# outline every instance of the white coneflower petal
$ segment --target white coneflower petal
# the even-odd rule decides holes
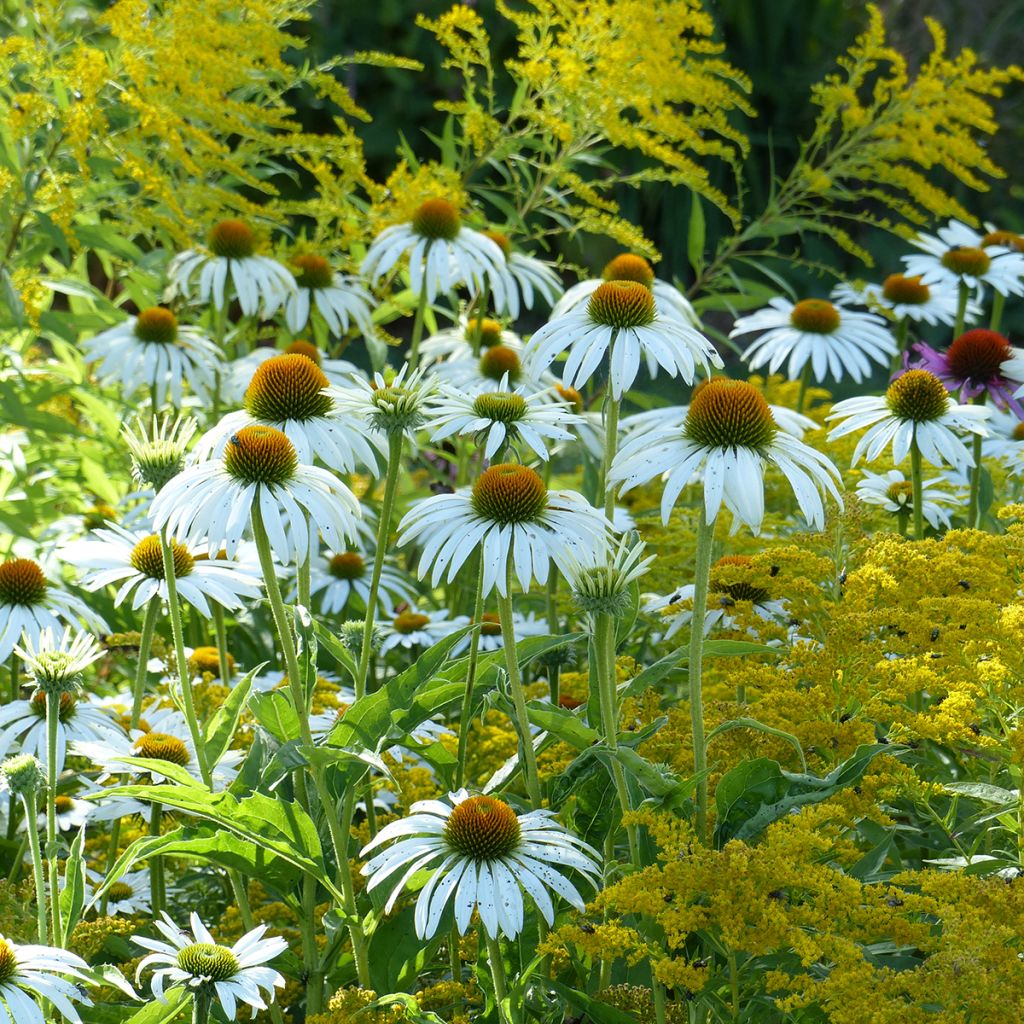
[[[910,242],[924,253],[902,257],[908,276],[918,276],[925,285],[943,285],[956,291],[961,284],[972,290],[985,285],[1004,295],[1024,295],[1024,256],[1015,246],[1006,244],[1007,240],[996,235],[983,235],[959,221],[952,220],[934,236],[919,232]]]
[[[285,303],[285,321],[290,331],[297,333],[307,325],[311,309],[317,309],[333,336],[340,336],[348,332],[350,323],[355,324],[363,335],[373,335],[372,317],[373,299],[364,284],[356,277],[336,273],[322,256],[310,253],[297,255],[292,261],[298,271],[295,277],[296,287],[288,296]]]

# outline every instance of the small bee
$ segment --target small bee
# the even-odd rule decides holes
[[[229,439],[230,443],[235,446],[241,446],[241,442],[237,434],[232,434]]]

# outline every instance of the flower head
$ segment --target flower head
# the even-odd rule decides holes
[[[829,493],[840,503],[836,482],[840,474],[826,457],[779,429],[761,392],[746,382],[714,378],[695,391],[682,431],[673,425],[638,432],[623,445],[613,462],[610,478],[625,491],[663,473],[667,476],[661,504],[663,520],[667,523],[672,508],[681,491],[703,465],[704,471],[704,500],[707,522],[715,521],[723,502],[736,519],[758,532],[764,516],[764,473],[766,465],[775,465],[788,480],[809,523],[820,528],[825,520],[821,492]]]
[[[730,339],[759,331],[763,333],[745,350],[744,357],[752,371],[767,365],[769,373],[775,373],[786,363],[786,373],[791,380],[798,379],[809,361],[815,381],[822,382],[829,373],[836,381],[849,374],[857,383],[872,374],[872,363],[886,365],[896,350],[895,341],[879,316],[869,313],[856,312],[825,299],[805,299],[794,304],[783,297],[771,299],[768,307],[737,320],[730,334]]]
[[[590,293],[587,301],[552,319],[532,336],[526,347],[526,369],[535,374],[547,368],[562,351],[569,351],[562,377],[567,385],[577,387],[590,379],[609,353],[609,372],[612,395],[617,400],[631,387],[638,373],[642,355],[652,376],[661,368],[691,384],[698,368],[710,373],[710,365],[721,366],[722,362],[710,341],[688,324],[660,314],[653,294],[644,284],[634,281],[603,281]]]
[[[344,389],[339,398],[339,407],[355,420],[366,420],[374,430],[386,435],[411,433],[424,423],[427,405],[437,387],[437,381],[433,375],[427,376],[421,367],[406,376],[408,368],[408,363],[390,379],[378,372],[369,384],[353,374],[354,385]]]
[[[949,464],[960,470],[973,464],[973,458],[957,433],[965,431],[985,435],[988,410],[981,406],[952,404],[943,382],[928,370],[912,369],[896,378],[883,397],[865,396],[845,400],[835,404],[827,420],[846,420],[831,430],[829,438],[834,439],[868,427],[854,450],[853,465],[864,455],[869,462],[875,460],[891,441],[894,463],[903,462],[915,441],[925,461],[937,466]]]
[[[65,630],[59,642],[55,640],[52,629],[44,628],[35,642],[30,638],[26,638],[23,646],[16,646],[13,651],[23,662],[38,689],[50,694],[77,693],[81,687],[81,678],[83,670],[103,655],[103,651],[91,635],[84,633],[73,635],[70,629]]]
[[[623,535],[615,549],[607,549],[592,561],[576,563],[569,573],[568,580],[577,606],[585,613],[591,615],[605,614],[618,617],[626,613],[631,604],[631,589],[633,584],[648,571],[650,565],[655,559],[654,555],[643,558],[645,544],[633,535]]]
[[[188,298],[195,296],[201,303],[211,302],[217,310],[223,309],[229,295],[227,287],[229,279],[244,315],[253,316],[260,312],[269,318],[296,289],[296,282],[290,271],[276,260],[257,254],[255,237],[249,225],[239,219],[230,219],[219,222],[211,229],[208,240],[209,250],[189,249],[175,256],[168,268],[168,299],[180,294]],[[198,284],[193,280],[198,273]]]
[[[350,323],[355,324],[364,335],[369,336],[373,333],[372,313],[374,300],[365,286],[357,277],[336,273],[324,257],[314,253],[303,253],[293,257],[292,262],[297,271],[295,278],[296,287],[287,297],[285,305],[285,321],[290,331],[297,333],[305,328],[309,320],[311,309],[316,309],[334,336],[348,333]]]
[[[90,983],[89,966],[81,957],[63,949],[39,945],[21,945],[0,936],[0,1011],[5,1019],[22,1024],[45,1024],[44,1017],[35,1000],[46,1000],[72,1024],[81,1024],[80,1017],[73,1003],[77,1002],[87,1006],[93,1005],[84,993],[83,983]]]
[[[182,471],[185,464],[187,447],[197,427],[195,419],[165,416],[161,421],[154,416],[149,427],[140,418],[136,419],[134,428],[128,425],[122,426],[122,434],[131,454],[133,476],[139,485],[150,487],[157,493],[173,477]]]
[[[910,242],[924,253],[902,257],[909,275],[918,276],[924,285],[940,284],[957,290],[961,284],[972,290],[986,284],[1003,295],[1024,295],[1024,256],[1015,247],[1002,244],[1001,236],[983,235],[958,221],[952,220],[933,236],[921,232]]]
[[[222,457],[193,465],[166,485],[154,501],[151,510],[154,528],[167,531],[187,544],[205,542],[211,555],[223,548],[227,557],[232,559],[257,508],[276,556],[287,565],[296,555],[303,560],[308,547],[309,529],[307,520],[315,524],[332,547],[344,550],[346,539],[354,537],[361,507],[349,489],[326,470],[299,463],[294,445],[284,433],[269,426],[254,425],[241,428],[228,441]]]
[[[276,988],[284,988],[284,978],[267,964],[287,949],[286,941],[279,937],[263,939],[267,926],[261,925],[244,935],[230,947],[218,944],[195,912],[190,915],[191,934],[177,927],[165,912],[154,925],[167,941],[161,941],[142,936],[133,936],[133,942],[149,952],[139,963],[136,978],[148,967],[156,966],[151,982],[153,993],[163,1003],[166,983],[178,985],[216,997],[229,1021],[235,1019],[237,1002],[251,1006],[254,1013],[267,1008],[262,992],[273,1002]]]
[[[1010,407],[1020,419],[1024,419],[1024,406],[1014,397],[1024,382],[1024,356],[1010,345],[1009,340],[1000,333],[982,328],[976,328],[963,333],[954,340],[945,352],[939,352],[925,343],[915,344],[914,351],[921,357],[913,366],[929,371],[939,378],[950,392],[959,392],[959,401],[964,402],[984,394],[1000,408]]]
[[[541,810],[519,815],[506,802],[491,796],[472,796],[465,790],[449,794],[449,803],[433,799],[412,804],[410,816],[386,825],[361,852],[362,856],[396,839],[388,849],[377,854],[362,867],[370,891],[390,879],[393,888],[385,909],[389,911],[415,872],[433,869],[433,875],[418,895],[414,921],[420,939],[434,936],[447,903],[454,898],[456,925],[463,935],[476,908],[490,936],[497,937],[500,931],[512,939],[522,931],[524,923],[524,892],[529,895],[549,925],[554,922],[554,907],[548,892],[549,888],[582,911],[584,904],[578,891],[562,872],[573,870],[595,885],[600,866],[597,852],[555,823],[551,811]]]
[[[471,489],[433,496],[416,502],[400,523],[400,546],[417,540],[423,547],[418,570],[421,577],[432,569],[432,586],[436,586],[446,571],[450,582],[474,550],[481,549],[483,561],[483,593],[487,595],[496,584],[501,595],[507,593],[506,567],[512,565],[522,587],[526,591],[533,579],[545,583],[552,559],[560,568],[568,565],[572,552],[588,552],[602,543],[610,524],[576,492],[548,490],[540,476],[529,467],[510,463],[491,466],[482,473]]]

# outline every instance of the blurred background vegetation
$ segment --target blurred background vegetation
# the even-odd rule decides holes
[[[774,166],[782,173],[794,163],[800,139],[809,135],[816,114],[808,99],[811,85],[835,69],[835,60],[866,25],[866,4],[849,0],[706,0],[705,7],[714,17],[729,60],[750,75],[757,117],[742,124],[753,146],[745,167],[744,212],[756,214],[764,206]],[[457,98],[459,85],[456,73],[439,70],[441,53],[430,35],[414,26],[416,13],[434,17],[450,7],[452,0],[381,0],[366,4],[325,0],[314,9],[312,21],[296,30],[308,33],[313,59],[373,48],[421,60],[427,69],[422,73],[358,66],[347,68],[345,83],[357,100],[375,114],[375,122],[361,130],[371,171],[379,179],[385,178],[395,164],[399,132],[423,155],[431,146],[422,133],[439,129],[442,116],[432,109],[437,99]],[[947,28],[951,48],[972,47],[985,64],[1007,65],[1019,62],[1024,31],[1024,0],[880,0],[893,45],[907,55],[912,67],[930,52],[931,41],[923,19],[932,16]],[[1012,88],[997,109],[1003,128],[991,143],[992,157],[1008,174],[983,197],[962,188],[954,194],[980,218],[1017,231],[1024,231],[1024,187],[1019,174],[1019,155],[1024,145],[1024,89]],[[658,275],[685,282],[692,277],[686,254],[690,198],[682,189],[647,187],[641,191],[625,190],[618,196],[623,214],[639,225],[664,254]],[[805,256],[825,260],[849,276],[885,276],[907,248],[899,239],[872,231],[856,239],[875,255],[878,269],[869,272],[856,260],[817,238],[805,241]],[[499,61],[513,54],[514,42],[511,25],[497,14],[492,0],[469,1],[485,20]],[[615,252],[614,242],[587,239],[583,248],[565,253],[572,261],[598,268]],[[720,234],[730,230],[725,218],[709,210],[708,243],[712,251]],[[329,130],[328,111],[306,108],[301,111],[309,126]],[[734,186],[725,173],[715,184],[732,194]]]

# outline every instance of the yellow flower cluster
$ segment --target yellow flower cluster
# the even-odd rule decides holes
[[[870,4],[868,27],[839,62],[840,69],[812,89],[812,100],[820,110],[814,130],[798,164],[781,190],[794,204],[791,213],[815,218],[814,206],[829,208],[838,217],[872,222],[874,216],[864,214],[864,204],[879,204],[899,221],[920,225],[936,218],[974,219],[953,194],[958,184],[986,191],[986,179],[1004,175],[989,157],[983,137],[997,131],[992,105],[1007,84],[1024,78],[1020,67],[983,69],[972,50],[948,55],[944,30],[933,18],[925,21],[933,42],[933,53],[914,71],[903,55],[887,44],[885,26],[880,9]],[[824,229],[834,240],[870,264],[870,256],[838,225],[830,221]],[[933,172],[940,168],[955,180],[952,186],[937,183]],[[876,220],[887,226],[893,225],[883,215]]]

